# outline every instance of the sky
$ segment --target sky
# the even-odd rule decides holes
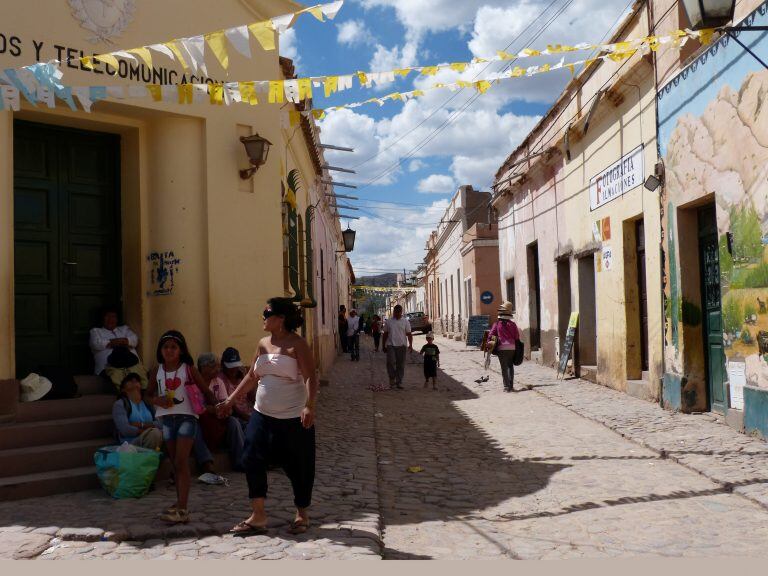
[[[535,77],[504,80],[479,97],[474,90],[427,90],[425,96],[405,103],[396,101],[331,112],[319,123],[322,143],[355,148],[355,153],[325,151],[329,164],[356,170],[356,174],[334,173],[334,180],[357,185],[357,190],[336,188],[336,192],[360,197],[359,201],[343,201],[359,208],[358,212],[345,211],[361,218],[348,223],[358,232],[354,251],[350,255],[357,277],[414,269],[425,258],[425,244],[459,185],[469,185],[488,192],[497,169],[552,105],[570,79],[572,74],[565,69]],[[335,20],[324,23],[304,17],[280,39],[280,54],[294,59],[299,76],[341,75],[362,71],[384,71],[400,67],[471,61],[475,57],[494,56],[499,49],[515,53],[525,48],[544,49],[549,44],[597,43],[607,38],[630,8],[634,0],[347,0]],[[502,67],[498,64],[475,66],[461,73],[447,69],[430,78],[413,73],[389,85],[346,90],[326,99],[315,91],[314,108],[320,108],[363,100],[396,91],[430,88],[435,82],[481,79]],[[555,58],[526,60],[521,66],[559,61]],[[574,59],[586,58],[588,53],[578,53]]]

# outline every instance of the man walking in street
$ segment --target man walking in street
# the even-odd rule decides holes
[[[360,357],[360,349],[359,345],[360,335],[360,318],[357,314],[356,310],[353,309],[349,311],[349,316],[347,320],[347,347],[351,354],[351,361],[359,361]]]
[[[413,351],[413,339],[409,320],[403,316],[403,310],[401,305],[396,305],[393,311],[393,316],[385,321],[383,340],[383,350],[387,355],[387,369],[391,388],[403,389],[402,382],[404,377],[405,361],[407,350]]]

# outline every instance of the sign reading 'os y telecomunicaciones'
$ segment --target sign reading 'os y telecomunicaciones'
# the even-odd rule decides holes
[[[640,146],[590,180],[590,202],[591,210],[595,210],[601,206],[619,197],[643,183],[644,168],[643,163],[643,147]]]

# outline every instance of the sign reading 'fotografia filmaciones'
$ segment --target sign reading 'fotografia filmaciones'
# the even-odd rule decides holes
[[[639,146],[631,152],[590,180],[590,201],[591,211],[621,196],[627,192],[642,184],[644,175],[643,154],[643,147]]]

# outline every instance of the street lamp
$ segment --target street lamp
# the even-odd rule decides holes
[[[272,144],[266,139],[256,134],[248,137],[241,137],[240,140],[243,144],[252,167],[244,170],[240,170],[240,177],[245,180],[251,178],[260,167],[267,162],[269,150]]]
[[[735,0],[682,0],[684,7],[693,30],[698,30],[706,28],[716,28],[724,26],[733,19],[735,8]]]

